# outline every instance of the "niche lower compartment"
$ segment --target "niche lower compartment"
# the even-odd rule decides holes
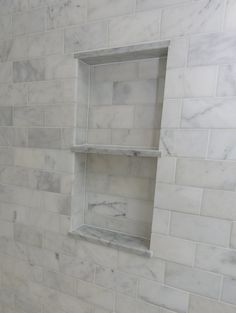
[[[105,246],[117,248],[124,251],[132,252],[138,255],[151,257],[153,252],[148,249],[149,245],[149,240],[117,232],[99,228],[88,225],[81,225],[77,230],[70,232],[70,235],[74,237],[80,238],[93,243],[98,243]]]

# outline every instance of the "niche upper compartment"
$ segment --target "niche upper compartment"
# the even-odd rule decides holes
[[[139,254],[151,256],[149,248],[151,233],[153,208],[156,180],[157,158],[161,156],[158,149],[166,67],[166,60],[169,42],[162,42],[138,45],[126,47],[85,52],[75,55],[78,59],[77,126],[76,141],[72,149],[76,154],[75,180],[72,205],[71,234],[84,239]]]

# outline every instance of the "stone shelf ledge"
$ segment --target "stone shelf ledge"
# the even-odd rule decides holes
[[[167,40],[163,41],[141,44],[136,45],[114,48],[110,48],[98,50],[94,50],[82,52],[75,54],[75,58],[77,58],[85,63],[90,65],[103,64],[117,62],[122,62],[131,60],[146,59],[151,58],[166,57],[167,55],[168,47],[171,42]]]
[[[148,239],[136,237],[130,235],[103,229],[88,225],[81,225],[77,230],[69,232],[70,235],[76,238],[84,239],[89,242],[96,243],[109,247],[117,248],[121,250],[139,255],[148,257],[152,257],[153,252],[148,249],[150,243]]]
[[[160,157],[162,153],[158,150],[154,148],[129,147],[123,146],[102,145],[82,144],[84,145],[78,145],[71,148],[72,152],[79,153],[101,154],[130,156],[143,157]]]

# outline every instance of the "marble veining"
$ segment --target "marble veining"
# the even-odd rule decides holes
[[[148,249],[149,245],[149,241],[143,238],[136,237],[125,234],[112,231],[104,229],[97,228],[93,226],[83,225],[76,230],[69,233],[71,236],[81,238],[90,242],[99,243],[105,246],[117,248],[125,251],[132,252],[139,255],[144,256],[151,257],[153,252]]]

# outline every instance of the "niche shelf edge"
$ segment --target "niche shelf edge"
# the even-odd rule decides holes
[[[100,244],[104,246],[111,247],[142,256],[151,257],[153,255],[152,251],[148,249],[150,243],[147,239],[134,236],[113,231],[92,226],[88,225],[82,225],[77,229],[73,231],[69,232],[69,235],[73,237],[85,240],[89,242],[96,243]]]
[[[84,144],[82,145],[76,145],[71,148],[71,151],[77,153],[97,154],[118,155],[128,156],[145,157],[160,157],[161,155],[161,151],[154,148],[131,147],[122,146],[102,145]]]

